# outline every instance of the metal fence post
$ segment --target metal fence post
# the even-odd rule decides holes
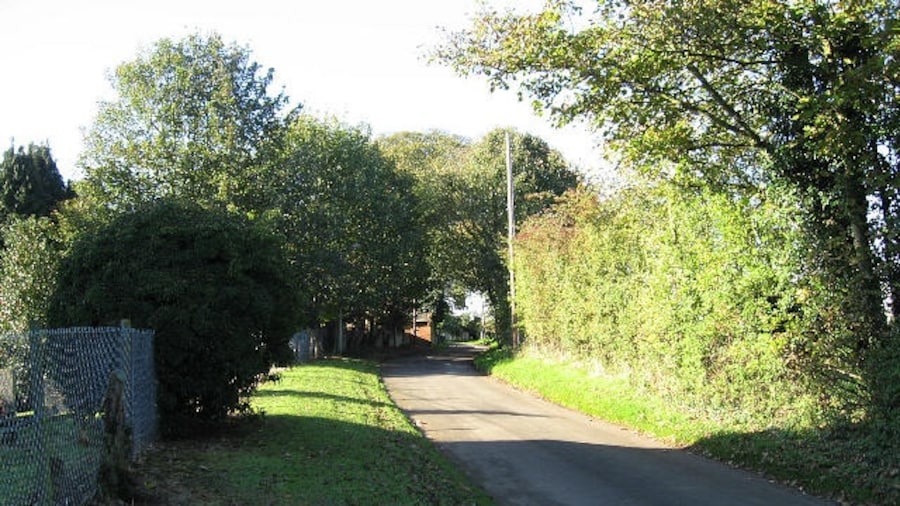
[[[124,390],[125,416],[126,425],[133,427],[135,422],[133,408],[135,385],[134,369],[135,363],[135,359],[133,347],[133,335],[131,327],[131,321],[128,319],[121,319],[119,326],[119,334],[120,346],[119,350],[121,361],[120,366],[123,370],[126,382]],[[131,439],[131,443],[134,447],[134,432],[132,432]]]
[[[35,447],[37,468],[36,481],[33,485],[35,489],[36,504],[43,504],[49,500],[48,492],[51,484],[50,478],[49,457],[47,450],[44,401],[44,337],[42,332],[32,328],[29,332],[29,359],[31,363],[30,376],[30,390],[29,399],[33,413],[32,417],[35,437]]]

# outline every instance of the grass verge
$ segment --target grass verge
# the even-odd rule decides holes
[[[527,354],[515,355],[499,348],[476,357],[476,366],[495,377],[561,405],[634,429],[693,451],[746,469],[750,469],[813,494],[829,497],[850,504],[900,504],[900,444],[874,427],[861,425],[853,426],[753,430],[689,416],[669,403],[634,389],[623,379],[597,375],[574,363],[551,361]]]
[[[204,439],[163,443],[149,452],[137,469],[139,504],[265,505],[286,504],[299,505],[384,504],[405,505],[428,504],[491,504],[488,496],[469,482],[412,425],[386,394],[374,363],[360,360],[327,360],[292,368],[282,372],[280,381],[263,385],[252,400],[253,407],[265,413],[256,420],[235,422],[230,429]]]

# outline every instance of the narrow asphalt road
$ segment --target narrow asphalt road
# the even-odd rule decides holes
[[[741,471],[665,445],[621,428],[554,405],[522,392],[476,372],[471,362],[476,349],[460,345],[435,354],[402,358],[384,363],[382,371],[385,384],[392,398],[433,442],[455,461],[500,504],[511,505],[823,505],[825,501],[770,482],[754,474]]]

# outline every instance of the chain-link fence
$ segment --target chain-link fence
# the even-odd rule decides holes
[[[84,504],[96,494],[100,467],[104,457],[104,407],[113,391],[121,391],[121,398],[113,400],[124,405],[125,424],[131,436],[131,456],[135,457],[142,447],[155,438],[157,425],[156,402],[156,382],[153,365],[153,332],[128,328],[108,327],[37,330],[24,334],[0,334],[0,494],[0,505]]]

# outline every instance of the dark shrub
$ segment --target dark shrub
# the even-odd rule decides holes
[[[287,283],[290,276],[279,242],[261,226],[228,212],[206,210],[189,203],[163,200],[113,220],[110,224],[78,240],[61,266],[57,289],[50,306],[51,322],[57,326],[106,324],[129,318],[135,327],[154,328],[161,428],[164,435],[175,435],[199,422],[219,420],[231,412],[247,410],[246,397],[273,363],[288,359],[287,343],[297,323],[296,290]]]

